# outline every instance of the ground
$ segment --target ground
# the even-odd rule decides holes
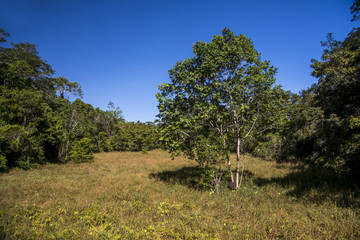
[[[214,194],[209,190],[198,188],[195,162],[179,157],[173,161],[166,151],[157,150],[147,153],[116,152],[96,154],[93,163],[50,165],[26,171],[14,170],[0,175],[0,239],[182,239],[360,239],[360,204],[358,188],[346,180],[337,178],[305,165],[283,164],[245,156],[246,165],[245,178],[240,190],[232,191],[227,188],[227,183],[223,183],[220,194]]]

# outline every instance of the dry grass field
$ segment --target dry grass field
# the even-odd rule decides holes
[[[342,179],[338,179],[307,166],[283,164],[247,157],[245,181],[239,191],[229,191],[224,182],[220,194],[212,194],[208,191],[200,189],[194,184],[197,180],[195,163],[180,157],[172,161],[167,151],[155,150],[147,154],[124,152],[103,153],[95,155],[94,163],[51,165],[26,171],[14,170],[0,175],[0,239],[360,239],[360,209],[359,190],[353,185]]]

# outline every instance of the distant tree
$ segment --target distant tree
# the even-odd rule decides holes
[[[117,151],[141,151],[145,152],[157,148],[158,137],[155,131],[156,127],[152,123],[130,122],[121,123],[121,127],[114,137],[110,140],[112,148]]]
[[[76,82],[71,82],[67,79],[63,77],[57,77],[52,79],[52,82],[54,85],[55,90],[58,95],[62,98],[67,98],[67,100],[70,96],[71,95],[76,95],[82,97],[83,95],[82,89],[81,89],[80,85]]]
[[[60,105],[58,109],[57,118],[57,127],[58,137],[60,141],[59,148],[59,160],[66,161],[70,160],[70,152],[74,144],[79,140],[83,138],[88,138],[90,139],[95,137],[98,132],[95,125],[94,116],[96,112],[92,105],[85,103],[79,99],[77,99],[72,103],[67,100],[59,98]],[[93,142],[97,141],[93,138]]]
[[[278,86],[274,86],[276,69],[270,65],[269,61],[261,61],[259,53],[255,50],[251,40],[244,35],[236,36],[230,30],[225,28],[220,35],[215,35],[210,43],[197,42],[192,48],[195,56],[182,62],[177,62],[169,72],[171,82],[159,86],[160,91],[157,95],[159,112],[159,128],[168,150],[174,153],[182,152],[191,159],[195,159],[202,166],[213,169],[214,182],[218,184],[221,179],[220,167],[223,162],[227,162],[230,168],[229,154],[234,145],[237,153],[235,185],[237,189],[241,183],[240,174],[240,157],[243,152],[244,141],[249,137],[272,129],[286,117],[282,108],[289,95]],[[234,181],[231,170],[231,181]],[[245,168],[243,163],[242,172]]]

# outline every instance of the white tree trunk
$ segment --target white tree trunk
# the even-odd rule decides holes
[[[229,168],[231,178],[231,182],[234,182],[234,178],[232,170],[231,165],[230,157],[228,157],[227,161]]]
[[[235,183],[236,189],[239,188],[239,183],[240,173],[239,168],[240,170],[240,138],[238,135],[237,140],[237,151],[236,168],[236,181]]]

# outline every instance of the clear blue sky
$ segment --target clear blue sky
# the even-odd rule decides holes
[[[84,92],[84,101],[104,110],[110,100],[123,110],[123,115],[127,121],[154,121],[158,110],[155,96],[159,84],[169,81],[168,71],[175,62],[192,56],[192,45],[197,41],[210,41],[213,35],[220,34],[222,28],[229,27],[236,35],[245,34],[253,40],[255,47],[262,55],[262,60],[270,60],[273,65],[278,68],[277,81],[284,89],[297,92],[308,87],[317,80],[311,77],[310,58],[320,59],[322,51],[320,42],[326,39],[327,33],[333,32],[336,39],[343,40],[355,24],[350,22],[351,17],[349,9],[353,0],[227,0],[218,1],[206,0],[150,0],[101,0],[96,1],[86,0],[2,0],[0,4],[0,27],[11,34],[10,41],[17,42],[29,42],[38,45],[40,56],[50,64],[58,75],[80,83]]]

